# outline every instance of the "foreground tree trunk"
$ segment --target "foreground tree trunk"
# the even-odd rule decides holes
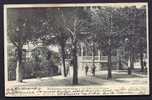
[[[92,59],[92,73],[94,77],[95,75],[95,67],[96,69],[95,62],[95,44],[93,40],[93,46]]]
[[[108,74],[107,79],[112,79],[112,73],[111,70],[112,72],[111,66],[112,68],[111,59],[111,45],[109,45],[108,60]]]
[[[135,59],[134,55],[135,56],[134,52],[135,54],[134,49],[131,45],[130,45],[129,51],[129,61],[130,63],[128,65],[128,75],[132,75],[132,71],[134,68],[134,57]],[[131,41],[130,44],[133,43],[132,42],[132,38],[133,40],[132,36],[130,40]]]
[[[16,81],[18,82],[22,82],[23,75],[21,74],[23,74],[22,71],[22,48],[17,48],[17,52],[18,58],[17,56],[17,61],[16,74]]]
[[[131,65],[132,70],[134,70],[134,66],[135,58],[135,51],[133,47],[132,56],[132,67]]]
[[[64,77],[68,76],[67,75],[66,72],[65,59],[65,46],[63,45],[61,46],[62,58],[63,70]]]
[[[130,65],[129,63],[128,66],[128,75],[131,75],[132,74],[131,65],[131,59],[129,58]]]
[[[102,69],[103,65],[101,61],[100,63],[100,67],[102,71]],[[100,62],[102,58],[102,57],[101,53],[100,54]],[[101,52],[103,52],[101,50],[100,48],[100,52]]]
[[[108,55],[108,74],[107,79],[112,79],[112,75],[111,68],[112,64],[111,63],[111,55]]]
[[[76,43],[74,43],[73,54],[73,85],[77,85],[78,83],[78,70],[77,57],[77,52]]]
[[[140,62],[141,68],[141,72],[144,72],[144,66],[143,57],[143,53],[141,51],[140,56]]]
[[[132,75],[132,71],[134,63],[133,60],[132,54],[130,54],[129,61],[130,59],[130,63],[128,69],[128,75]]]

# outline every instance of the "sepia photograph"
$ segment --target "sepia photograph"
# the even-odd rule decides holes
[[[148,3],[82,3],[74,4],[4,4],[4,49],[5,57],[4,55],[5,67],[5,96],[9,97],[32,96],[99,96],[122,95],[149,95],[149,57],[148,18]]]

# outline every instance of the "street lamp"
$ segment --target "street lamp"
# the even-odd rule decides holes
[[[18,31],[19,33],[19,29],[20,30],[18,26],[16,28],[17,33]]]
[[[125,42],[129,43],[128,42],[128,38],[125,38]]]

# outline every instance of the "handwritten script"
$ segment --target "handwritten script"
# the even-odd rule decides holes
[[[148,88],[147,88],[144,86],[137,86],[139,87],[132,85],[134,86],[123,86],[103,87],[100,86],[96,87],[90,86],[92,87],[82,87],[84,86],[76,87],[29,87],[25,86],[15,87],[10,87],[6,88],[5,93],[6,96],[95,96],[99,95],[97,96],[108,95],[145,95],[149,93]]]

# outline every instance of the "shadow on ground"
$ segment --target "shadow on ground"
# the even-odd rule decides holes
[[[107,72],[106,72],[101,71],[96,73],[96,76],[89,75],[87,76],[83,76],[79,77],[78,81],[79,83],[79,85],[83,86],[94,85],[98,85],[119,84],[145,84],[147,81],[147,75],[143,75],[134,73],[132,75],[128,75],[127,72],[128,71],[113,71],[112,74],[112,79],[108,80],[107,79]],[[23,82],[22,83],[14,84],[16,86],[72,86],[72,77],[65,77],[58,75],[60,76],[47,77],[35,79],[27,79],[23,80]]]

